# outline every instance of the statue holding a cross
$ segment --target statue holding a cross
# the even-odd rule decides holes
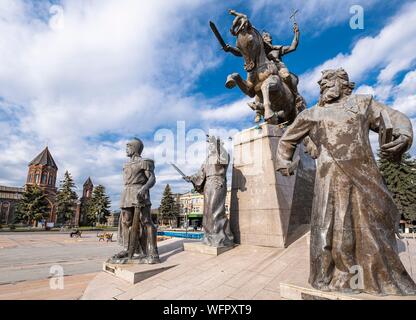
[[[297,90],[297,86],[293,82],[289,70],[283,61],[283,56],[296,50],[298,46],[299,42],[299,29],[295,17],[299,10],[295,10],[290,17],[294,22],[293,29],[294,37],[290,46],[280,45],[273,45],[272,41],[272,37],[269,32],[265,31],[262,34],[265,50],[268,58],[276,63],[278,69],[278,73],[280,77],[290,88],[295,95],[297,100],[296,104],[304,107],[304,103],[303,99],[299,94]]]

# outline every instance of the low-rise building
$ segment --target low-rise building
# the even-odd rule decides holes
[[[14,216],[15,209],[17,204],[21,199],[24,192],[24,188],[3,186],[0,186],[0,224],[13,224]]]
[[[204,207],[204,195],[194,191],[195,190],[182,194],[174,194],[175,199],[179,205],[179,226],[185,227],[186,226],[195,226],[200,227],[202,226],[202,222]],[[231,187],[227,191],[226,202],[225,206],[226,214],[229,218],[230,203],[231,193]]]
[[[113,227],[118,227],[120,215],[121,214],[120,210],[115,210],[117,211],[112,211],[110,215],[107,219],[106,226]]]

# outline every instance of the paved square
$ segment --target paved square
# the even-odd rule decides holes
[[[88,283],[102,267],[102,262],[120,249],[116,241],[110,242],[99,242],[95,232],[83,232],[81,239],[70,238],[69,233],[51,232],[31,232],[11,233],[1,232],[0,237],[0,299],[76,299],[80,297]],[[51,273],[51,267],[56,265],[62,266],[64,274],[64,290],[51,290],[49,284]]]

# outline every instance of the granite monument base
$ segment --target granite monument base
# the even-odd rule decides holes
[[[304,150],[303,145],[299,147],[295,155],[300,157],[299,165],[293,176],[286,177],[276,172],[275,167],[276,150],[280,138],[285,130],[276,125],[270,125],[265,123],[256,128],[248,129],[238,133],[233,138],[234,147],[231,197],[230,220],[231,227],[236,243],[243,244],[275,247],[280,248],[286,247],[304,234],[309,230],[315,174],[315,162]]]
[[[135,264],[131,263],[127,264],[114,264],[107,262],[103,262],[103,271],[113,275],[132,284],[135,284],[146,279],[168,270],[177,265],[166,262],[162,264]]]

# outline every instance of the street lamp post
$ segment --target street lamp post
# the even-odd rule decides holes
[[[186,237],[187,239],[188,224],[188,218],[187,211],[188,211],[186,207],[185,214],[185,229]]]

